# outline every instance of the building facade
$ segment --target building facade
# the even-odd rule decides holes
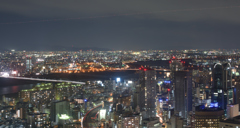
[[[192,73],[189,71],[179,71],[175,72],[175,88],[174,90],[175,100],[174,104],[175,103],[174,107],[175,113],[179,113],[179,117],[180,116],[184,118],[187,118],[189,112],[192,111]]]
[[[209,109],[199,110],[195,112],[195,128],[219,128],[219,122],[223,120],[224,116],[224,110],[213,108],[215,109]]]
[[[157,87],[156,78],[156,71],[152,69],[148,68],[142,68],[144,67],[140,68],[140,78],[139,82],[140,88],[140,95],[139,93],[140,98],[140,102],[139,106],[141,111],[143,110],[146,111],[147,118],[154,117],[156,117],[156,85]]]
[[[221,64],[222,63],[217,63],[215,64],[214,64],[212,72],[212,102],[214,103],[218,103],[218,107],[222,109],[226,110],[227,104],[231,104],[234,102],[233,99],[232,81],[232,77],[231,66],[229,63]]]

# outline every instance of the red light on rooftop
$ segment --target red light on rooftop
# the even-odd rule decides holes
[[[147,71],[147,69],[144,69],[144,71]]]
[[[174,56],[171,58],[175,59],[177,57]]]
[[[170,90],[171,89],[167,89],[168,93]]]
[[[171,63],[171,61],[168,62]]]

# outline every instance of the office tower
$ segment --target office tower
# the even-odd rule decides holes
[[[169,61],[170,69],[170,77],[173,83],[172,82],[174,88],[175,83],[174,85],[175,73],[175,72],[180,71],[182,71],[184,69],[183,64],[184,63],[186,62],[181,61],[181,60],[176,58],[176,57],[173,56],[171,60]]]
[[[227,104],[232,104],[233,102],[233,95],[232,84],[232,80],[231,65],[228,63],[223,64],[219,63],[215,63],[217,64],[214,64],[212,72],[212,102],[214,103],[218,103],[218,107],[222,109],[226,110]]]
[[[187,118],[188,112],[192,111],[192,72],[188,71],[179,71],[175,72],[175,88],[174,90],[175,100],[174,104],[175,103],[174,107],[175,113],[179,113],[179,117],[180,116],[184,118]]]
[[[139,98],[143,96],[140,96],[141,92],[141,88],[140,87],[136,87],[136,90],[133,95],[133,108],[136,112],[140,112],[140,103],[144,101],[145,100],[142,100]],[[142,106],[144,107],[145,103],[144,102]]]
[[[51,103],[50,117],[52,121],[58,123],[59,121],[59,117],[63,115],[67,115],[70,116],[70,105],[68,101],[55,101]]]
[[[198,97],[202,100],[209,99],[210,94],[211,90],[210,91],[211,79],[211,74],[210,76],[209,71],[205,70],[203,71],[198,71],[197,75],[198,73],[198,75],[195,80],[196,85],[194,86],[197,87],[200,89],[200,97]]]
[[[144,110],[146,111],[146,115],[148,118],[151,117],[155,117],[156,115],[156,104],[155,106],[156,98],[156,71],[150,68],[142,67],[141,67],[139,72],[140,72],[139,84],[140,86],[140,95],[139,93],[140,99],[139,97],[140,101],[139,106],[141,111]]]
[[[240,81],[239,76],[238,79],[237,77],[233,83],[234,87],[233,91],[234,89],[233,93],[234,91],[234,103],[236,104],[240,104]],[[239,109],[240,111],[240,106]]]
[[[183,68],[183,63],[184,63],[186,62],[182,62],[179,58],[178,60],[177,58],[173,56],[169,62],[170,68],[170,75],[171,83],[172,85],[170,90],[171,90],[169,93],[169,99],[174,101],[173,102],[175,101],[175,95],[173,94],[175,94],[174,90],[175,92],[175,72],[180,71],[181,71],[185,68]],[[173,108],[175,104],[175,103],[173,103]]]
[[[186,63],[182,61],[181,60],[176,58],[177,57],[171,57],[173,58],[169,61],[171,73],[174,73],[176,71],[182,71],[183,69],[183,63]],[[174,75],[171,76],[174,77]]]
[[[211,108],[207,109],[199,110],[195,111],[195,128],[219,128],[219,123],[222,119],[223,121],[224,114],[224,110],[215,108]]]
[[[31,57],[27,57],[26,60],[26,70],[27,72],[31,72],[32,68],[32,61]]]

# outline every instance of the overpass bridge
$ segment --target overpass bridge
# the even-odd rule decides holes
[[[85,84],[85,82],[73,81],[65,80],[61,80],[47,79],[34,78],[24,77],[20,77],[6,76],[0,76],[0,78],[8,78],[13,79],[26,80],[35,81],[48,82],[52,82],[61,83],[65,82],[66,83],[81,84]]]

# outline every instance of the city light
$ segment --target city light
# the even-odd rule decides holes
[[[17,71],[12,71],[12,73],[10,74],[16,75],[17,73]]]
[[[99,116],[100,120],[102,119],[106,119],[106,109],[101,109],[100,112],[100,116],[99,114],[100,118]]]
[[[39,58],[38,57],[37,62],[43,62],[45,60],[40,58]]]
[[[218,103],[210,103],[210,106],[208,107],[213,108],[217,108],[218,107]]]
[[[170,81],[164,81],[164,83],[170,84],[172,82]]]
[[[128,81],[128,84],[132,84],[134,82],[132,81]]]
[[[5,72],[1,75],[4,77],[9,77],[9,73]]]
[[[70,117],[69,116],[65,114],[60,114],[62,115],[58,118],[64,120],[70,119]]]
[[[120,77],[116,78],[116,82],[120,82],[122,80],[119,78]]]

